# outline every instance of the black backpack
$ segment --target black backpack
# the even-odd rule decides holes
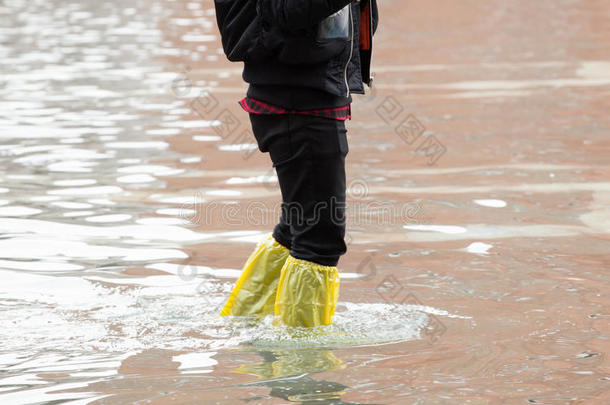
[[[258,0],[215,0],[216,17],[221,37],[221,40],[224,52],[229,60],[234,62],[245,61],[250,59],[252,55],[260,53],[255,51],[262,49],[261,38],[262,22],[257,12]]]
[[[349,52],[349,39],[340,36],[318,39],[318,31],[322,28],[332,31],[337,23],[347,15],[337,13],[316,26],[298,30],[284,30],[262,17],[272,15],[269,3],[264,0],[214,0],[217,20],[224,52],[230,62],[257,62],[273,60],[290,65],[314,64],[327,61],[336,56],[343,51]]]

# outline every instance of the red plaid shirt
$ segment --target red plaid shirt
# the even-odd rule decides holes
[[[339,120],[344,120],[351,119],[351,105],[349,104],[341,107],[320,109],[306,110],[285,109],[281,107],[275,106],[250,97],[246,97],[239,101],[239,103],[244,110],[250,113],[259,114],[302,114],[319,116]]]

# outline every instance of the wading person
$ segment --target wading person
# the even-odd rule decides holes
[[[308,326],[327,325],[331,323],[339,293],[339,275],[336,267],[340,256],[346,252],[344,215],[346,192],[345,160],[348,150],[345,121],[351,118],[351,94],[364,94],[364,83],[371,87],[370,65],[373,35],[377,26],[378,16],[376,0],[216,0],[217,19],[228,60],[244,61],[243,78],[249,85],[246,96],[239,104],[248,112],[259,150],[268,153],[277,173],[282,197],[282,210],[279,222],[268,236],[259,242],[245,264],[242,272],[220,315],[266,315],[274,312],[283,323],[292,326]]]

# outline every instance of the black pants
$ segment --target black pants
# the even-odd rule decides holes
[[[348,152],[345,122],[328,118],[296,114],[262,115],[250,113],[250,119],[255,137],[260,151],[269,153],[279,181],[282,197],[282,211],[279,223],[274,228],[273,235],[277,242],[289,248],[291,256],[327,266],[336,266],[340,256],[346,252],[345,237],[345,201],[346,189],[345,158]]]

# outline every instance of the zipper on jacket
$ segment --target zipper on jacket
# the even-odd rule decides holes
[[[351,60],[353,52],[354,30],[353,18],[352,13],[352,7],[351,3],[347,6],[349,6],[350,28],[350,52],[349,57],[346,63],[344,71],[344,75],[346,87],[346,97],[350,96],[349,95],[349,86],[348,82],[347,73],[349,63]]]
[[[372,5],[373,0],[369,0],[369,23],[370,53],[370,57],[368,61],[368,64],[369,88],[372,88],[373,84],[373,77],[371,73],[372,56],[373,40],[373,3]]]

